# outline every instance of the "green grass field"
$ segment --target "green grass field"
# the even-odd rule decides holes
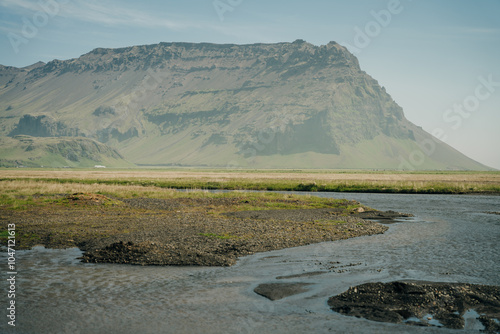
[[[0,189],[5,188],[8,181],[14,187],[23,184],[28,189],[39,191],[44,187],[61,185],[67,190],[88,186],[92,189],[100,189],[106,187],[119,186],[122,192],[134,192],[142,195],[166,189],[238,190],[298,191],[319,192],[351,192],[396,193],[448,194],[469,194],[473,193],[490,194],[500,194],[500,172],[451,172],[433,171],[412,172],[366,171],[327,171],[313,170],[295,171],[273,170],[193,170],[186,169],[168,170],[155,169],[105,170],[89,169],[85,170],[71,169],[56,169],[52,170],[36,169],[0,169]]]

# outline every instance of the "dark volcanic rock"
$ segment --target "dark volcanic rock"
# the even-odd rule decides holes
[[[413,215],[411,214],[397,212],[389,210],[390,211],[367,211],[356,213],[354,216],[367,220],[375,220],[380,221],[389,222],[393,221],[398,218],[404,218],[413,217]]]
[[[391,282],[389,283],[369,283],[354,287],[339,295],[330,298],[328,303],[332,310],[346,315],[360,317],[376,321],[396,323],[403,323],[422,326],[442,326],[454,329],[464,329],[466,322],[463,317],[467,311],[472,310],[481,315],[478,320],[484,325],[486,330],[492,332],[500,332],[500,287],[459,283],[405,282]],[[429,320],[436,320],[439,322],[433,322]]]
[[[254,292],[269,299],[273,301],[308,291],[306,287],[311,284],[307,283],[269,283],[265,284],[261,284],[254,289]]]

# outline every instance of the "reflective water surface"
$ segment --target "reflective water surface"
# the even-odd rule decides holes
[[[340,315],[330,311],[327,305],[328,298],[358,284],[380,281],[384,282],[401,279],[474,283],[500,285],[500,216],[485,212],[500,211],[500,196],[470,196],[314,193],[318,196],[354,199],[378,209],[412,213],[416,216],[410,220],[393,223],[385,234],[256,254],[241,259],[235,266],[226,268],[172,267],[147,267],[100,264],[82,264],[76,258],[81,254],[78,249],[52,250],[41,248],[16,253],[18,265],[16,296],[17,316],[15,329],[7,326],[6,311],[0,324],[0,333],[306,333],[479,333],[475,326],[462,331],[380,323]],[[298,282],[313,283],[307,292],[272,302],[254,293],[253,289],[259,284],[270,282]],[[276,276],[286,276],[326,270],[324,274],[276,280]],[[4,250],[0,256],[2,277],[6,277],[7,256]],[[1,305],[7,305],[7,293],[2,291]],[[7,291],[7,282],[3,278],[0,289]]]

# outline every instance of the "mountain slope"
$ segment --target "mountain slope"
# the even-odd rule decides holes
[[[21,166],[30,167],[92,167],[96,165],[103,165],[109,167],[132,167],[135,165],[125,160],[116,150],[110,148],[103,144],[91,139],[78,137],[38,138],[23,135],[11,138],[5,137],[0,137],[0,167],[17,167]]]
[[[0,135],[27,135],[43,137],[76,136],[94,138],[118,150],[131,162],[147,165],[177,165],[267,168],[356,168],[483,169],[487,168],[439,141],[405,119],[403,111],[376,81],[360,69],[357,59],[343,47],[333,42],[320,47],[298,40],[293,43],[230,45],[179,43],[166,43],[117,49],[97,49],[76,59],[52,62],[22,69],[0,67]],[[432,153],[421,148],[430,140],[433,144]]]

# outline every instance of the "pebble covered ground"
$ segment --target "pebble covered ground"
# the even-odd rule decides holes
[[[348,201],[331,207],[296,209],[246,210],[234,211],[242,203],[247,206],[248,200],[237,196],[220,198],[207,197],[162,199],[148,198],[119,199],[93,194],[61,195],[61,199],[48,204],[31,206],[23,210],[12,210],[0,208],[0,218],[4,225],[15,223],[19,232],[18,248],[29,248],[37,244],[52,248],[78,247],[85,252],[81,261],[99,263],[116,263],[142,265],[181,265],[226,266],[234,264],[238,257],[255,253],[315,243],[383,233],[389,227],[369,220],[370,214],[358,202]],[[372,217],[379,219],[384,214],[376,210]],[[399,214],[388,212],[389,220]],[[300,201],[294,199],[294,204],[301,205]]]

